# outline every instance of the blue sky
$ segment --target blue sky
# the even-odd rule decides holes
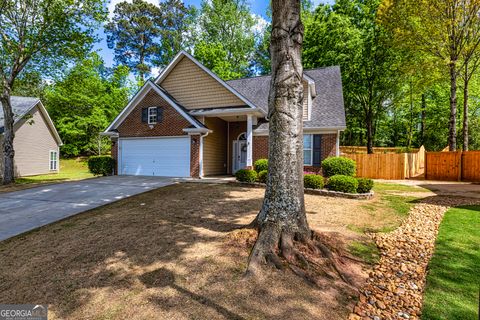
[[[107,66],[111,66],[114,64],[113,57],[113,50],[109,49],[107,46],[105,38],[106,38],[103,28],[99,30],[97,34],[101,40],[100,42],[95,45],[94,49],[98,51],[103,58]],[[252,12],[262,17],[267,20],[266,13],[270,0],[250,0],[249,2]],[[109,11],[112,12],[116,4],[125,0],[110,0],[108,7]],[[201,0],[184,0],[184,3],[198,7],[200,6]],[[313,0],[314,4],[317,5],[320,3],[332,3],[334,0]],[[152,3],[158,3],[158,0],[145,0]]]

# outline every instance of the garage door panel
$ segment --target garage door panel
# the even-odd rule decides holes
[[[186,177],[190,176],[190,139],[187,137],[178,137],[174,138],[144,139],[125,139],[121,140],[120,160],[121,164],[121,174],[128,175],[163,176],[176,177]]]

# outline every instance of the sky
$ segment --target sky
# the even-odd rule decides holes
[[[101,41],[95,45],[94,49],[101,55],[105,62],[106,66],[113,66],[114,62],[113,58],[113,51],[107,47],[106,38],[103,28],[98,30],[97,34]],[[270,0],[249,0],[249,2],[252,12],[266,20],[268,20],[266,13]],[[112,15],[116,4],[125,0],[110,0],[108,6],[109,14]],[[184,0],[184,4],[195,6],[198,8],[200,7],[201,0]],[[332,3],[334,0],[313,0],[314,4],[317,5],[320,3]],[[154,4],[158,4],[158,0],[146,0],[146,1]]]

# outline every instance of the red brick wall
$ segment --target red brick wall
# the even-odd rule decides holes
[[[261,158],[268,158],[268,136],[253,136],[253,162]],[[322,134],[321,156],[322,160],[328,157],[336,155],[336,134]],[[305,166],[305,171],[312,172],[320,172],[321,168],[319,167]]]
[[[268,136],[254,136],[253,139],[253,162],[257,161],[256,160],[264,158],[268,158]]]
[[[192,135],[191,138],[191,151],[190,158],[191,156],[190,163],[190,176],[196,178],[198,178],[200,173],[199,158],[200,154],[200,136],[198,135]]]
[[[179,136],[187,134],[182,131],[182,129],[190,127],[191,123],[180,114],[154,91],[150,90],[149,92],[120,125],[117,129],[119,133],[120,137],[140,137],[163,136]],[[161,122],[154,125],[151,129],[148,124],[142,122],[142,108],[147,107],[163,107],[163,118]]]
[[[116,176],[118,173],[118,139],[115,139],[111,141],[111,155],[114,160],[115,160],[114,173]]]

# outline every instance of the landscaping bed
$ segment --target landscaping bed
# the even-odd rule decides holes
[[[251,222],[261,207],[264,193],[262,189],[226,184],[189,184],[185,183],[162,188],[105,206],[0,243],[0,301],[15,303],[49,303],[49,319],[205,319],[272,319],[345,319],[354,305],[356,293],[347,288],[343,283],[326,280],[323,286],[317,287],[287,270],[281,271],[272,270],[261,279],[255,280],[242,279],[254,235],[237,229]],[[404,219],[404,214],[393,207],[385,191],[378,191],[373,199],[362,201],[305,195],[307,218],[312,229],[336,241],[340,247],[346,249],[359,260],[347,260],[349,269],[362,280],[367,278],[371,263],[375,263],[377,254],[371,239],[365,236],[362,230],[382,230],[396,226]]]
[[[425,288],[427,266],[434,251],[437,233],[444,214],[450,207],[478,203],[478,200],[463,198],[431,197],[422,200],[410,210],[408,218],[404,220],[400,227],[389,233],[379,233],[372,235],[380,251],[380,261],[370,273],[365,286],[361,291],[360,298],[349,319],[356,320],[365,318],[374,319],[419,319],[422,314],[423,293]]]

